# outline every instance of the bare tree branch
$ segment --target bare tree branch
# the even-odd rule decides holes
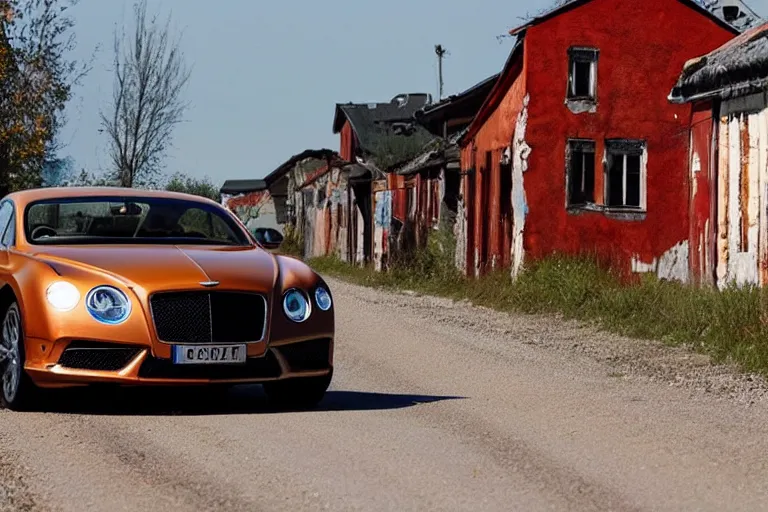
[[[180,37],[171,40],[170,16],[162,26],[155,15],[148,19],[146,0],[140,0],[134,7],[135,25],[132,40],[128,40],[124,31],[115,32],[114,47],[115,80],[110,114],[101,111],[101,123],[110,140],[110,155],[116,176],[122,186],[131,187],[150,182],[159,174],[162,160],[171,141],[174,127],[181,121],[188,104],[182,101],[182,93],[192,72],[186,65],[180,46]]]

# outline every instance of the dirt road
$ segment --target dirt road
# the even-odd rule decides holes
[[[224,398],[201,402],[191,394],[124,393],[108,396],[71,392],[49,397],[54,412],[18,414],[0,410],[0,510],[148,510],[420,510],[675,510],[768,510],[768,405],[765,382],[749,377],[737,377],[686,353],[607,335],[551,318],[507,316],[435,299],[383,293],[333,281],[338,310],[337,368],[333,386],[320,410],[303,413],[270,413],[258,387],[236,389]]]

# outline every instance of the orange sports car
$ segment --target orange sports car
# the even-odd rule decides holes
[[[2,327],[0,350],[1,400],[7,408],[18,410],[33,403],[39,389],[104,383],[123,385],[184,385],[262,383],[268,398],[278,406],[311,407],[322,399],[332,379],[335,322],[332,295],[323,279],[300,260],[267,252],[236,216],[216,202],[188,194],[116,188],[48,188],[11,193],[0,201],[0,308]]]

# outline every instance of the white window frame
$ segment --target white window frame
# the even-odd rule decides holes
[[[604,203],[607,208],[612,210],[647,211],[647,162],[648,158],[646,141],[640,140],[620,139],[622,140],[607,140],[605,145],[603,162],[604,164]],[[627,157],[633,154],[640,157],[640,175],[639,206],[627,206]],[[612,205],[608,204],[610,185],[610,170],[611,158],[622,158],[622,205]],[[622,151],[615,147],[622,144],[626,144],[632,146],[636,147],[629,151]]]

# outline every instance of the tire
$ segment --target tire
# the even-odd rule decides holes
[[[14,299],[5,310],[0,328],[0,346],[3,350],[3,360],[0,364],[0,405],[11,410],[18,411],[27,410],[32,406],[37,389],[24,369],[25,357],[24,334],[21,318],[21,314],[18,304]]]
[[[280,409],[308,409],[316,407],[324,397],[332,379],[332,372],[327,375],[319,377],[310,377],[296,378],[267,382],[262,385],[270,404]]]

